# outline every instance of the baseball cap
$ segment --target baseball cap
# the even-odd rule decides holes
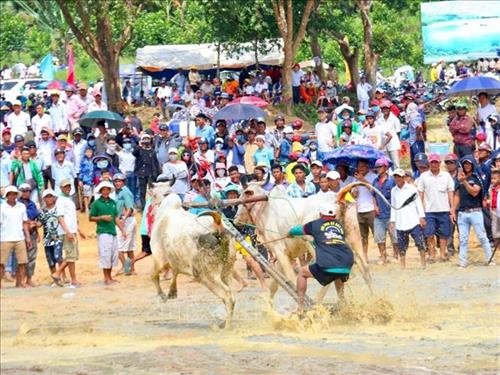
[[[65,151],[61,148],[58,148],[54,150],[54,155],[59,155],[57,154],[63,153],[64,155]]]
[[[33,141],[28,141],[25,145],[25,147],[29,148],[34,147],[36,148],[36,143]]]
[[[337,212],[337,205],[333,203],[331,203],[324,205],[320,210],[320,214],[326,216],[335,216]]]
[[[257,123],[264,123],[265,125],[265,119],[262,117],[257,117],[256,120]]]
[[[381,158],[377,159],[375,163],[375,167],[383,166],[388,167],[389,167],[389,163],[387,159],[385,158]]]
[[[4,130],[3,128],[2,135],[7,134],[11,134],[11,129],[9,128],[5,128]]]
[[[124,181],[126,180],[126,176],[124,174],[120,173],[116,173],[113,177],[113,181],[119,180]]]
[[[447,161],[456,161],[454,162],[458,161],[458,156],[453,153],[449,153],[451,154],[447,154],[444,159],[445,163]]]
[[[337,180],[335,179],[340,179],[340,174],[336,171],[330,171],[326,174],[326,178],[328,179]]]
[[[283,115],[279,115],[277,116],[276,116],[274,121],[277,122],[275,121],[281,120],[285,120],[284,116]]]
[[[293,128],[290,126],[286,126],[285,128],[284,126],[283,133],[293,133]]]
[[[61,188],[65,186],[73,184],[71,183],[73,182],[69,179],[64,179],[59,183],[59,187],[61,187]]]
[[[385,92],[382,88],[378,88],[374,91],[377,93],[385,93]]]
[[[14,142],[19,142],[24,141],[24,136],[23,136],[19,134],[14,137]]]
[[[147,139],[151,139],[151,136],[148,134],[146,133],[141,136],[141,140]]]
[[[103,182],[99,183],[96,189],[98,193],[104,188],[108,188],[112,190],[113,192],[114,188],[114,187],[112,183],[108,181],[101,181]]]
[[[16,186],[12,185],[10,185],[5,188],[3,196],[4,198],[10,193],[14,193],[18,194],[19,192]]]
[[[50,90],[49,94],[51,95],[49,96],[60,96],[59,90],[55,89],[51,89],[53,90]]]
[[[58,141],[63,140],[67,141],[67,136],[64,134],[59,134],[57,137],[57,139]]]
[[[160,124],[159,129],[159,130],[163,131],[165,130],[169,130],[169,128],[167,124]]]
[[[405,177],[406,174],[404,170],[400,168],[398,168],[393,171],[393,175],[396,176]]]
[[[323,167],[323,163],[321,161],[317,160],[316,160],[311,163],[311,167],[313,166],[317,166],[321,168]]]
[[[22,106],[22,104],[20,100],[14,100],[12,105],[15,106]]]
[[[179,153],[178,152],[178,149],[174,147],[172,147],[168,149],[168,154],[174,153],[175,154]]]
[[[491,145],[485,142],[484,142],[480,144],[478,148],[478,151],[486,151],[491,152],[492,150],[492,149]]]
[[[80,134],[81,136],[84,132],[82,131],[84,130],[79,127],[77,128],[75,128],[72,133],[74,134],[72,135]]]
[[[260,139],[261,140],[265,142],[265,136],[263,135],[257,135],[255,139],[258,140]]]
[[[430,155],[429,153],[428,160],[430,162],[441,162],[441,159],[439,155],[435,153],[431,153]]]
[[[31,186],[27,183],[23,183],[19,185],[19,191],[23,192],[26,191],[30,191],[32,190]]]
[[[57,197],[57,193],[52,189],[48,189],[44,190],[42,194],[42,198],[44,198],[48,196],[52,196]]]

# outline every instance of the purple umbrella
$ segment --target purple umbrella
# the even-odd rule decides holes
[[[377,159],[382,158],[386,159],[392,167],[392,161],[388,159],[384,152],[377,149],[370,145],[348,145],[346,146],[340,147],[330,153],[325,154],[322,162],[328,165],[336,166],[340,164],[344,164],[348,166],[352,169],[356,168],[356,163],[360,160],[366,160],[369,164],[370,168],[373,168]]]

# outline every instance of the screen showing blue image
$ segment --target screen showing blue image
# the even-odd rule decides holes
[[[500,1],[487,0],[489,1],[479,0],[475,1],[452,1],[421,3],[422,31],[424,50],[424,64],[441,61],[473,60],[481,57],[488,58],[500,56]]]

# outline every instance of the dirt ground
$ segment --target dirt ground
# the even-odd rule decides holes
[[[8,374],[267,374],[349,373],[364,374],[496,374],[499,368],[498,350],[500,302],[498,268],[482,266],[483,254],[475,245],[470,255],[473,264],[464,271],[455,267],[456,259],[446,264],[433,264],[422,270],[418,265],[416,249],[410,249],[408,268],[403,272],[396,263],[385,266],[376,265],[377,252],[373,246],[370,252],[375,295],[371,298],[360,274],[356,270],[348,283],[347,294],[352,306],[333,316],[320,308],[301,321],[289,313],[295,308],[293,301],[281,291],[275,300],[275,310],[270,309],[255,281],[237,295],[234,328],[228,331],[216,328],[224,314],[223,306],[207,289],[185,277],[180,277],[179,298],[165,303],[159,302],[148,276],[152,263],[149,257],[137,264],[138,276],[119,276],[120,283],[110,287],[103,286],[97,263],[97,251],[94,238],[80,241],[81,258],[77,264],[78,276],[83,285],[77,289],[52,287],[43,251],[39,253],[35,278],[40,284],[38,288],[19,290],[7,282],[1,294],[1,374]],[[85,233],[93,233],[93,226],[82,216],[81,225]],[[329,290],[326,303],[336,302],[335,290]],[[310,295],[314,296],[319,286],[310,280]],[[243,260],[238,260],[238,267],[244,275]]]

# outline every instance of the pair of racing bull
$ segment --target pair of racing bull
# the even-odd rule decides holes
[[[230,327],[235,303],[229,282],[232,276],[233,266],[236,258],[235,241],[225,230],[219,212],[209,211],[197,216],[185,210],[178,195],[170,192],[171,182],[155,182],[153,189],[153,205],[156,201],[155,218],[151,234],[151,246],[154,263],[152,278],[159,295],[164,301],[177,296],[177,275],[182,274],[189,275],[202,284],[223,301],[226,311],[225,328]],[[296,277],[292,264],[295,259],[314,253],[309,243],[300,238],[286,237],[290,228],[295,225],[303,225],[318,218],[321,203],[327,204],[332,202],[318,202],[315,196],[307,198],[290,198],[284,189],[277,187],[267,195],[267,200],[240,204],[234,223],[255,224],[259,242],[264,243],[276,259],[276,265],[289,281],[295,282]],[[344,226],[347,244],[353,249],[357,263],[369,286],[367,266],[357,252],[361,244],[355,204],[346,201],[345,196],[354,186],[363,185],[372,189],[373,187],[357,181],[345,187],[337,194],[337,203],[339,207],[337,218]],[[162,271],[169,268],[173,271],[173,276],[168,295],[164,293],[160,285],[159,276]],[[260,184],[255,182],[249,184],[242,193],[242,197],[263,196],[267,194]],[[271,299],[275,294],[279,285],[274,279],[270,285]],[[316,299],[320,302],[326,293],[328,287],[323,287]]]

